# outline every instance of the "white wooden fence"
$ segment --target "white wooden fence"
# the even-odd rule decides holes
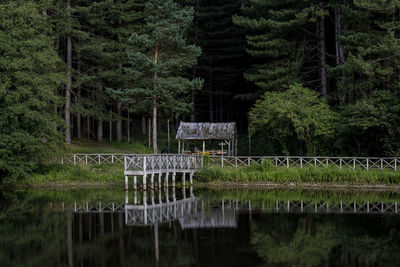
[[[67,154],[61,157],[61,163],[64,164],[101,164],[112,163],[110,164],[118,163],[123,164],[124,162],[124,156],[130,154]]]
[[[340,169],[363,169],[368,170],[372,169],[383,170],[390,170],[397,171],[400,162],[400,158],[390,157],[383,158],[373,157],[312,157],[290,156],[291,157],[283,156],[271,156],[249,157],[226,157],[210,157],[210,164],[217,164],[223,167],[228,166],[239,167],[244,166],[248,167],[254,164],[266,164],[268,163],[276,167],[282,166],[287,168],[294,167],[301,167],[299,168],[308,167],[332,167]]]

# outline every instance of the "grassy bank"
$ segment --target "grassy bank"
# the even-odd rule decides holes
[[[313,184],[347,186],[353,185],[390,186],[400,186],[400,172],[396,172],[387,170],[371,170],[367,171],[363,170],[355,170],[347,169],[341,170],[334,168],[318,168],[310,167],[301,169],[294,167],[290,168],[269,166],[253,165],[250,167],[227,167],[209,166],[203,170],[195,174],[195,183],[200,184],[207,185],[228,183],[253,185],[266,184],[270,183],[279,185],[292,184],[298,185]],[[42,166],[33,174],[22,180],[5,179],[2,184],[25,185],[45,185],[49,186],[58,185],[99,185],[124,184],[124,172],[122,164],[104,164],[74,165],[54,163]]]
[[[298,184],[307,183],[349,185],[400,185],[400,172],[396,172],[387,170],[356,170],[346,169],[340,170],[336,168],[319,168],[309,167],[305,168],[293,167],[289,168],[281,167],[276,167],[268,165],[263,166],[259,165],[253,165],[250,167],[226,167],[222,168],[217,166],[210,166],[196,174],[196,180],[203,182],[218,182],[247,183],[261,183],[259,182],[270,183],[287,184],[291,183]]]
[[[12,179],[5,179],[2,184],[23,185],[47,185],[49,186],[61,184],[65,185],[72,184],[86,184],[101,185],[122,184],[124,181],[124,172],[122,164],[104,164],[74,165],[53,163],[41,166],[35,173],[24,179],[16,181]]]
[[[73,139],[71,145],[66,145],[65,149],[65,153],[137,153],[141,154],[146,153],[152,153],[152,149],[148,147],[142,142],[137,141],[125,142],[118,142],[114,141],[110,142],[105,141],[103,142],[97,142],[92,140],[82,139]]]

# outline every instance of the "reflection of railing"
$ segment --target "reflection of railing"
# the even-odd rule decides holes
[[[106,203],[102,202],[79,202],[67,203],[61,202],[63,203],[50,203],[50,207],[52,210],[67,211],[71,211],[75,213],[105,213],[120,212],[124,212],[125,208],[125,203],[111,202]]]
[[[289,157],[283,156],[271,156],[249,157],[235,157],[230,156],[226,157],[210,157],[210,163],[217,164],[224,166],[230,166],[237,167],[244,166],[248,167],[254,164],[263,164],[267,162],[276,167],[281,166],[289,168],[292,167],[332,167],[340,169],[363,169],[368,170],[373,169],[384,170],[392,170],[397,171],[397,166],[400,161],[400,158],[387,158],[365,157],[307,157],[293,156]]]
[[[174,220],[178,220],[191,215],[195,214],[197,211],[197,200],[194,196],[193,197],[187,198],[165,203],[153,204],[148,205],[145,203],[142,205],[125,205],[125,223],[128,225],[137,225],[158,224]]]
[[[359,202],[346,202],[342,201],[332,202],[327,202],[319,201],[321,202],[303,201],[299,200],[295,201],[289,200],[282,201],[282,200],[271,201],[264,203],[265,202],[257,203],[248,201],[242,202],[237,202],[236,209],[239,212],[245,212],[245,213],[257,210],[260,210],[264,212],[283,213],[331,213],[370,214],[385,214],[400,215],[400,210],[397,202],[371,202],[367,201]]]

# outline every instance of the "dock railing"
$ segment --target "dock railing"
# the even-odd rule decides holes
[[[124,159],[125,175],[141,175],[144,173],[159,173],[178,172],[182,173],[187,172],[193,172],[203,167],[203,157],[201,156],[188,155],[176,154],[151,154],[149,155],[138,154],[134,155],[125,155]]]

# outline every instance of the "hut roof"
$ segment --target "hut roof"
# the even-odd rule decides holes
[[[181,140],[233,140],[236,136],[236,122],[224,123],[204,123],[180,122],[179,128],[177,132],[176,139]]]

